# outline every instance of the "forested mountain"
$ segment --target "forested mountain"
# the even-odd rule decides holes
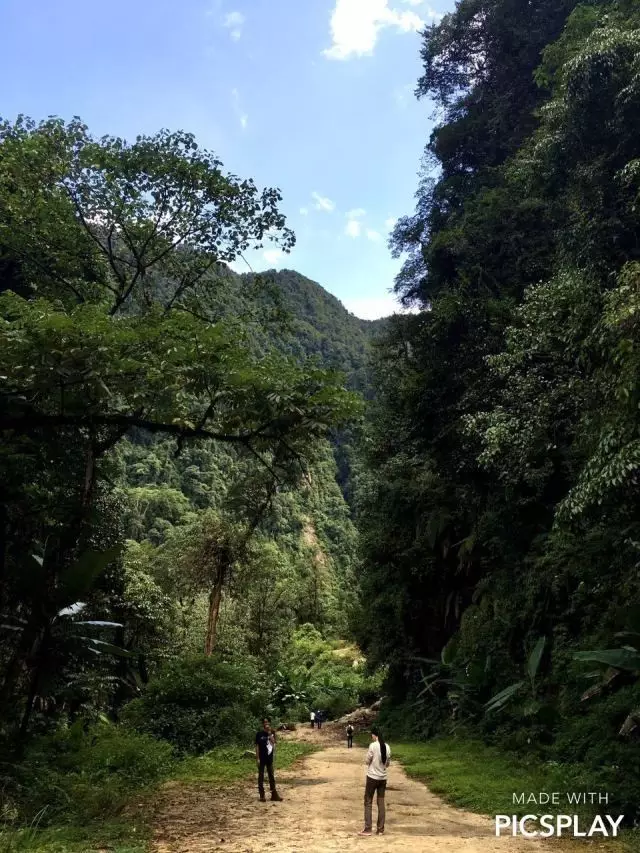
[[[254,534],[251,551],[239,563],[243,565],[220,584],[228,590],[214,605],[220,607],[217,643],[224,652],[278,660],[296,625],[310,624],[333,636],[345,636],[356,600],[355,565],[357,535],[340,487],[349,495],[353,451],[351,433],[341,430],[305,453],[308,469],[301,482],[294,482],[286,489],[276,488]],[[222,444],[186,446],[176,455],[174,442],[139,432],[124,439],[115,451],[117,475],[128,510],[124,516],[126,538],[132,541],[125,560],[130,600],[143,576],[146,593],[159,597],[178,587],[189,591],[164,627],[163,644],[172,632],[177,647],[195,652],[204,645],[207,611],[201,594],[207,583],[193,578],[204,571],[202,555],[190,555],[187,543],[219,529],[221,515],[236,524],[247,511],[247,500],[238,493],[261,479],[260,468]],[[365,392],[368,387],[371,340],[378,325],[357,319],[319,285],[292,271],[238,276],[222,268],[218,273],[224,283],[220,308],[227,320],[239,321],[250,328],[261,353],[273,347],[298,364],[312,358],[323,368],[339,371],[348,386]],[[262,605],[261,596],[268,602],[270,584],[276,592],[277,607]],[[140,624],[137,635],[126,638],[129,645],[141,645]],[[263,326],[256,322],[265,310],[269,319]]]
[[[275,325],[270,335],[274,345],[295,359],[314,358],[326,368],[337,370],[345,375],[347,387],[361,394],[365,400],[370,400],[373,392],[372,355],[374,345],[384,330],[388,319],[372,321],[359,319],[346,310],[339,300],[316,283],[293,270],[269,271],[259,276],[245,274],[241,278],[239,290],[248,285],[254,295],[250,301],[267,306],[279,305],[284,311],[283,322]],[[337,467],[337,479],[345,499],[352,507],[354,499],[353,472],[356,465],[356,446],[358,441],[351,426],[332,432],[331,440]]]
[[[640,10],[636,2],[460,0],[455,11],[423,33],[418,95],[433,97],[443,116],[428,142],[416,213],[400,220],[392,237],[396,252],[407,257],[395,288],[405,302],[424,309],[416,316],[394,318],[377,361],[375,400],[368,419],[367,456],[358,491],[366,620],[360,638],[372,656],[391,665],[390,687],[396,706],[406,701],[405,722],[423,735],[465,726],[501,745],[538,751],[561,762],[580,762],[600,775],[627,815],[637,814],[640,700],[637,605],[640,592],[638,285],[640,280]],[[409,708],[420,693],[419,712]]]
[[[384,325],[384,321],[368,321],[357,318],[346,310],[339,300],[316,283],[294,271],[285,269],[278,272],[272,271],[262,275],[275,290],[282,302],[282,306],[290,314],[290,328],[287,334],[278,330],[278,344],[284,346],[295,357],[317,356],[326,367],[346,372],[349,387],[369,397],[371,388],[370,363],[370,345]],[[252,284],[256,277],[246,273],[241,280]]]

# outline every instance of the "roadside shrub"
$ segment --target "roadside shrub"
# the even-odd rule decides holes
[[[9,769],[4,764],[0,788],[0,812],[6,821],[19,825],[28,824],[38,816],[39,823],[103,819],[117,815],[133,793],[166,777],[175,764],[172,747],[149,736],[106,723],[85,727],[84,721],[79,720],[71,728],[63,728],[50,735],[34,739],[20,762]]]
[[[369,707],[381,697],[383,690],[383,686],[386,673],[385,669],[378,669],[376,672],[363,678],[362,683],[359,688],[359,704]]]
[[[305,703],[300,703],[289,707],[286,714],[287,718],[296,723],[309,723],[310,719],[310,710]]]
[[[319,697],[318,707],[326,711],[327,716],[330,720],[334,720],[354,710],[358,704],[358,698],[355,692],[348,690],[345,690]]]
[[[132,728],[169,742],[182,754],[201,754],[221,745],[251,742],[259,721],[267,702],[268,694],[254,668],[247,663],[226,663],[206,656],[171,662],[148,684],[142,697],[131,702],[123,710],[122,719]]]
[[[601,780],[600,790],[606,790],[610,795],[610,804],[624,813],[626,820],[638,820],[640,815],[640,740],[635,732],[625,738],[617,733],[630,712],[640,706],[640,683],[626,686],[612,695],[586,702],[569,717],[563,721],[563,726],[554,745],[554,756],[561,761],[579,763],[591,774],[597,774]]]
[[[379,722],[384,731],[391,737],[398,739],[421,740],[431,739],[441,732],[445,715],[450,713],[450,709],[445,700],[434,698],[431,702],[417,705],[414,697],[409,696],[406,701],[400,704],[394,704],[389,701],[383,701],[379,713]]]

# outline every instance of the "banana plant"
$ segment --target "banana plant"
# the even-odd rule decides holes
[[[580,701],[586,701],[603,694],[607,689],[612,688],[624,673],[630,674],[637,679],[640,675],[640,634],[632,631],[626,631],[615,634],[616,638],[622,640],[632,640],[636,645],[625,645],[618,648],[578,652],[573,655],[575,660],[599,664],[605,667],[604,672],[597,683],[583,693]],[[628,736],[640,726],[640,707],[630,710],[619,731],[619,735]],[[601,672],[597,672],[594,676],[599,677]]]
[[[510,685],[491,698],[485,705],[485,713],[492,713],[504,707],[511,699],[520,694],[528,687],[533,701],[529,705],[528,712],[535,712],[536,679],[546,644],[546,637],[540,637],[536,643],[527,660],[527,673],[529,677],[528,681],[524,679]]]
[[[57,650],[63,645],[71,645],[76,654],[89,659],[97,659],[104,655],[123,657],[131,657],[133,653],[92,634],[94,630],[115,629],[122,627],[120,623],[80,618],[87,605],[85,599],[93,588],[98,578],[119,555],[120,547],[100,552],[87,550],[77,560],[57,574],[52,589],[51,576],[44,556],[33,553],[27,556],[21,578],[25,588],[24,600],[30,602],[26,614],[0,614],[0,630],[19,633],[19,640],[10,666],[17,670],[24,662],[30,670],[28,695],[20,726],[20,739],[25,737],[33,708],[45,681],[55,675],[53,661]],[[5,676],[5,692],[11,684]]]
[[[423,688],[418,694],[414,704],[421,708],[429,696],[434,698],[445,695],[451,709],[452,719],[458,719],[463,707],[470,708],[475,706],[472,696],[471,685],[461,670],[466,672],[466,662],[458,660],[459,636],[455,633],[441,650],[440,659],[433,659],[418,657],[412,659],[421,665],[421,680]],[[423,664],[429,668],[430,672],[425,673]]]
[[[309,700],[309,695],[308,690],[305,690],[299,679],[294,675],[287,675],[278,670],[276,673],[277,680],[272,690],[271,697],[271,704],[282,713],[289,707],[296,704],[306,704]],[[316,685],[311,685],[313,689]]]

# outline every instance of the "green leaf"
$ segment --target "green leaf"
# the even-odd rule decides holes
[[[89,644],[86,648],[96,651],[100,654],[104,653],[114,655],[118,657],[129,658],[135,657],[134,653],[123,648],[98,639],[84,636],[81,636],[77,638],[83,640]]]
[[[630,671],[640,671],[640,653],[631,649],[613,649],[609,650],[599,650],[580,652],[573,654],[574,660],[593,662],[599,663],[619,669]]]
[[[90,591],[97,579],[111,562],[115,560],[120,555],[122,548],[118,546],[103,552],[87,551],[71,566],[61,574],[59,591],[62,607],[70,606]]]
[[[76,615],[82,611],[86,607],[86,603],[82,602],[77,602],[62,609],[57,613],[57,617],[72,616]]]
[[[546,637],[540,637],[536,644],[528,659],[527,667],[532,686],[534,685],[536,676],[539,668],[546,643]]]
[[[501,691],[489,700],[484,706],[486,713],[489,713],[499,709],[502,707],[521,690],[525,683],[524,681],[520,681],[513,684]]]
[[[455,633],[441,651],[441,660],[443,665],[450,666],[455,658],[459,647],[459,637]]]

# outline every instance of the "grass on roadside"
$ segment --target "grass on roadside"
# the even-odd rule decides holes
[[[559,792],[563,798],[559,806],[543,805],[544,813],[567,813],[567,801],[564,792],[585,790],[585,780],[581,780],[578,772],[566,767],[537,764],[498,751],[479,742],[450,739],[436,739],[422,743],[402,743],[395,745],[394,753],[409,775],[427,782],[433,792],[454,805],[487,815],[504,814],[516,814],[520,816],[541,810],[539,806],[532,803],[520,805],[513,802],[514,794],[546,793]],[[570,811],[587,817],[597,812],[597,807],[572,805]]]
[[[445,738],[416,743],[391,743],[393,758],[400,762],[409,776],[428,784],[431,791],[447,802],[470,811],[491,816],[503,814],[578,814],[585,823],[597,813],[619,814],[612,802],[608,806],[568,803],[566,792],[594,791],[605,790],[594,779],[586,776],[580,768],[575,766],[536,762],[505,753],[476,741]],[[640,837],[634,832],[624,832],[622,839],[598,842],[598,849],[614,852],[637,853],[640,849]],[[560,805],[513,804],[513,795],[523,793],[532,794],[559,792]],[[365,737],[360,737],[359,742],[365,745]]]
[[[149,799],[154,790],[147,789],[132,798],[123,816],[117,819],[100,820],[83,826],[68,824],[39,829],[37,819],[30,828],[0,831],[0,853],[102,853],[107,850],[111,853],[146,853],[150,848],[151,832]],[[208,783],[221,786],[231,785],[251,777],[255,770],[255,760],[245,755],[245,750],[240,747],[222,747],[202,756],[186,758],[177,762],[167,778],[187,784],[194,783]],[[281,741],[277,748],[277,769],[285,770],[300,758],[316,750],[316,745],[291,741]]]
[[[245,778],[255,771],[255,759],[251,750],[251,757],[245,756],[245,749],[238,747],[228,747],[215,750],[202,756],[185,758],[179,765],[173,778],[186,783],[193,782],[204,782],[223,785],[231,784]],[[291,766],[296,760],[315,751],[317,747],[311,744],[287,740],[277,744],[276,761],[276,770],[284,770]]]
[[[0,831],[0,853],[102,853],[107,850],[111,853],[148,853],[150,838],[150,828],[142,813],[134,818],[115,820],[110,820],[85,826],[63,825],[39,829],[35,826],[25,829]]]

